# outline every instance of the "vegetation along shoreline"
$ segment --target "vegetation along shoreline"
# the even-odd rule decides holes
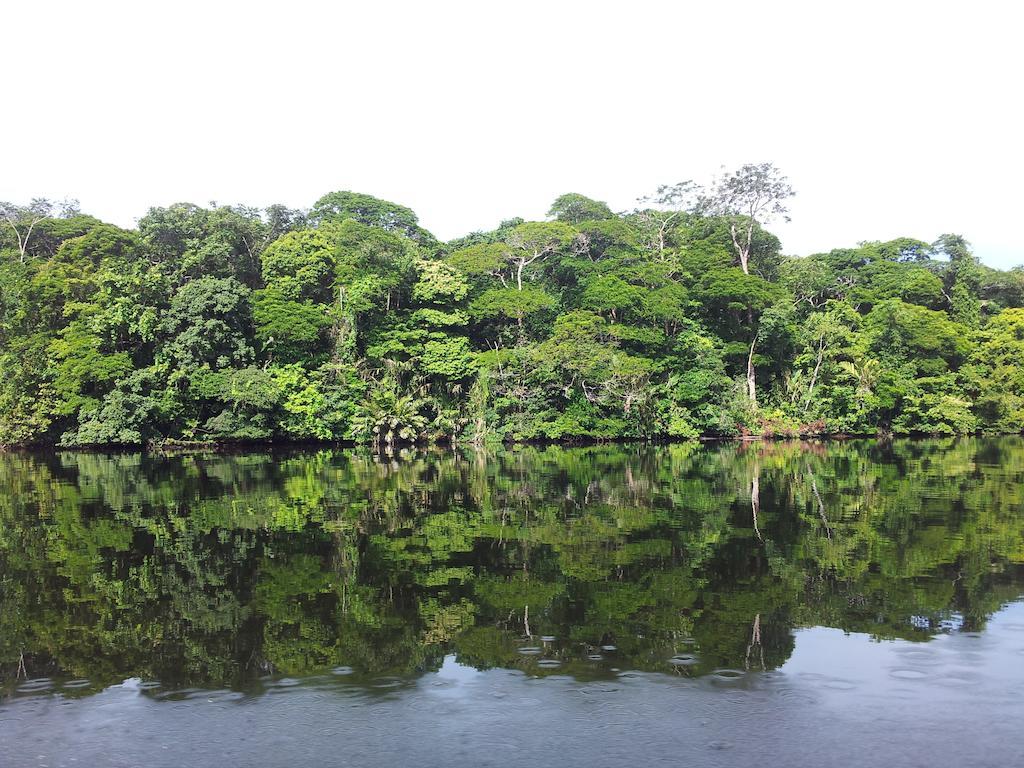
[[[744,166],[705,185],[684,182],[664,186],[623,213],[577,193],[559,196],[544,221],[506,220],[493,230],[441,243],[403,206],[351,191],[326,194],[309,209],[181,204],[151,209],[131,231],[83,214],[75,203],[0,203],[0,445],[69,447],[144,446],[170,450],[275,444],[481,444],[899,435],[1007,434],[1024,432],[1024,269],[996,270],[981,264],[962,235],[945,234],[930,242],[904,237],[799,257],[786,256],[768,226],[785,216],[793,190],[777,168],[766,164]]]

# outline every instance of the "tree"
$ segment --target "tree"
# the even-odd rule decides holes
[[[945,281],[946,293],[952,318],[970,328],[977,328],[980,323],[980,270],[976,257],[971,253],[969,244],[961,235],[943,234],[932,247],[936,253],[947,256],[949,262]]]
[[[745,273],[736,266],[709,270],[695,287],[695,297],[701,301],[710,321],[728,338],[735,338],[745,354],[745,387],[748,400],[753,406],[757,406],[757,394],[755,376],[755,357],[760,334],[758,323],[762,313],[779,301],[780,297],[777,286],[756,275]]]
[[[365,194],[348,191],[340,191],[324,195],[314,205],[309,216],[310,222],[317,226],[333,221],[353,220],[365,225],[401,234],[424,245],[431,245],[436,241],[431,234],[419,226],[417,215],[409,208]]]
[[[780,216],[788,220],[788,209],[785,201],[795,194],[786,178],[770,162],[757,165],[748,164],[735,171],[720,178],[711,189],[703,193],[698,203],[698,210],[705,215],[727,218],[732,243],[741,268],[745,275],[750,273],[749,263],[756,227]],[[747,392],[750,402],[756,405],[757,401],[754,355],[756,336],[752,339],[746,374]]]
[[[628,416],[646,393],[648,378],[653,368],[650,361],[622,352],[605,333],[606,321],[599,316],[583,310],[564,314],[556,321],[552,336],[537,349],[538,363],[553,372],[564,371],[573,375],[566,388],[571,389],[577,387],[586,400],[597,405],[616,405]]]
[[[865,326],[872,350],[877,353],[881,360],[900,367],[909,367],[916,375],[931,376],[944,373],[958,366],[968,356],[971,346],[966,327],[951,320],[947,314],[893,299],[877,304],[865,319]]]
[[[548,221],[503,220],[497,227],[439,245],[406,207],[349,191],[325,195],[311,213],[289,208],[178,204],[150,209],[133,232],[45,201],[3,208],[15,220],[0,219],[0,442],[143,442],[155,439],[319,439],[475,441],[760,435],[823,433],[1018,431],[1024,421],[1019,311],[1024,308],[1024,272],[984,268],[961,235],[943,235],[933,247],[908,236],[796,258],[782,257],[780,240],[764,226],[784,213],[792,190],[772,165],[745,166],[705,191],[690,182],[662,186],[633,212],[614,215],[605,204],[572,192],[557,198]],[[446,636],[447,607],[427,608],[436,636]],[[758,523],[768,534],[771,511],[766,503]],[[761,475],[767,484],[770,461],[760,456]]]
[[[849,348],[853,341],[853,332],[851,326],[858,319],[855,312],[847,304],[837,304],[832,306],[825,312],[812,314],[805,321],[801,330],[805,344],[814,360],[813,369],[802,408],[802,413],[807,413],[811,405],[815,387],[824,362],[839,346]]]
[[[503,316],[516,319],[521,343],[525,340],[524,320],[527,315],[554,305],[555,299],[540,286],[525,284],[531,274],[527,271],[536,264],[567,247],[576,235],[576,230],[565,223],[557,222],[524,222],[507,231],[503,242],[473,245],[453,253],[449,258],[449,263],[470,275],[485,275],[497,278],[502,288],[487,288],[471,302],[471,309],[475,315],[482,318]]]
[[[523,278],[525,270],[537,262],[567,246],[575,235],[575,231],[566,224],[559,222],[546,223],[540,222],[528,222],[515,227],[511,232],[505,242],[505,246],[502,252],[505,259],[510,264],[517,290],[523,291]]]
[[[686,214],[694,210],[701,193],[700,187],[690,180],[668,185],[660,185],[653,194],[638,199],[639,206],[633,216],[651,236],[651,247],[657,247],[659,255],[663,255],[667,247],[668,232],[682,221]]]
[[[266,286],[278,291],[284,296],[294,301],[309,300],[323,303],[331,301],[331,288],[334,277],[335,256],[330,237],[321,230],[297,230],[286,233],[269,245],[261,256],[261,269],[263,281]]]
[[[266,354],[271,359],[286,363],[315,361],[324,351],[324,331],[332,324],[324,308],[307,301],[294,301],[274,288],[253,292],[253,305],[256,336]]]
[[[858,357],[851,361],[843,361],[839,363],[840,368],[855,380],[858,395],[864,396],[871,395],[879,378],[881,364],[877,360],[870,358]]]
[[[273,204],[264,209],[263,214],[267,228],[267,243],[272,242],[282,235],[294,230],[306,228],[308,221],[308,213],[303,210],[289,208],[282,204]]]
[[[585,222],[612,219],[614,215],[606,203],[594,200],[577,193],[568,193],[559,196],[554,202],[546,215],[558,221],[577,226]]]
[[[151,261],[173,272],[176,282],[203,277],[233,278],[251,288],[258,286],[260,269],[259,256],[270,240],[268,227],[258,209],[241,206],[218,206],[214,202],[209,209],[190,203],[177,203],[165,208],[151,208],[139,222],[139,231]]]
[[[469,290],[469,286],[464,276],[454,267],[448,263],[439,261],[419,260],[415,264],[418,274],[417,282],[413,286],[413,298],[418,301],[436,305],[457,304],[465,298]]]
[[[1024,308],[1006,309],[994,317],[981,332],[978,345],[972,351],[972,364],[967,372],[970,391],[973,397],[975,413],[979,416],[982,431],[998,433],[1024,433],[1024,366],[1020,365],[1024,357]]]
[[[703,191],[697,203],[697,210],[704,215],[723,217],[728,221],[731,240],[741,268],[748,275],[751,249],[754,239],[756,226],[766,224],[778,217],[789,220],[786,201],[795,194],[786,177],[770,163],[748,164],[719,178],[709,190]]]
[[[614,274],[599,276],[588,282],[582,297],[582,305],[586,308],[601,312],[608,312],[613,321],[617,320],[619,312],[630,310],[635,307],[642,301],[644,292],[642,288],[632,285]]]
[[[35,198],[26,207],[8,202],[0,202],[0,216],[15,236],[20,259],[24,263],[27,258],[33,233],[41,222],[51,218],[69,218],[79,213],[78,202],[74,200],[67,200],[57,203],[44,198]]]
[[[539,287],[528,286],[521,290],[509,288],[496,288],[485,291],[473,300],[470,305],[470,310],[473,315],[480,318],[504,317],[516,320],[521,329],[526,316],[555,306],[556,299]]]
[[[248,363],[253,359],[254,351],[249,341],[252,334],[250,290],[234,279],[210,277],[188,282],[176,293],[164,318],[162,328],[166,340],[161,355],[185,370],[201,367],[217,369]]]

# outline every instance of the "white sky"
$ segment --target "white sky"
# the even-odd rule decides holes
[[[784,169],[797,191],[790,224],[774,226],[788,253],[801,254],[903,235],[929,240],[946,231],[964,233],[984,262],[1005,267],[1024,262],[1024,236],[1018,212],[1023,178],[1024,5],[1017,2],[613,2],[443,2],[216,2],[31,1],[5,3],[0,61],[7,85],[0,105],[0,200],[25,201],[34,196],[79,197],[83,210],[128,227],[150,206],[182,201],[308,206],[328,190],[352,189],[406,204],[444,240],[515,215],[540,219],[561,192],[578,191],[623,210],[660,183],[707,178],[721,167],[769,160]]]

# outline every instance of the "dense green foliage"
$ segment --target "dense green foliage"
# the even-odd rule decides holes
[[[587,677],[613,674],[616,668],[700,673],[726,667],[773,668],[790,657],[795,627],[821,625],[922,642],[948,627],[977,631],[1003,602],[1019,596],[1024,579],[1024,443],[1015,437],[880,442],[679,444],[667,446],[517,447],[513,450],[380,454],[332,449],[297,455],[0,454],[0,682],[43,676],[86,677],[97,687],[132,676],[206,688],[241,683],[268,672],[292,676],[347,665],[364,674],[414,673],[437,667],[448,652],[467,665],[549,671],[539,660],[561,661],[560,671]]]
[[[620,214],[577,193],[558,197],[545,222],[505,221],[495,230],[440,244],[406,207],[347,191],[325,195],[307,211],[180,205],[151,209],[132,232],[38,200],[24,207],[0,203],[0,443],[134,444],[165,440],[507,441],[837,433],[920,433],[1020,432],[1024,427],[1024,271],[990,270],[976,261],[963,238],[947,234],[932,245],[906,238],[796,258],[786,257],[762,223],[783,212],[790,189],[770,166],[748,166],[706,192],[687,184],[665,187],[636,210]]]

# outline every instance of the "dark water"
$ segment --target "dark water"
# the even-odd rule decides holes
[[[0,766],[555,765],[1019,765],[1024,746],[1024,440],[993,440],[525,448],[492,452],[413,452],[382,458],[356,451],[170,456],[67,454],[0,454]]]

